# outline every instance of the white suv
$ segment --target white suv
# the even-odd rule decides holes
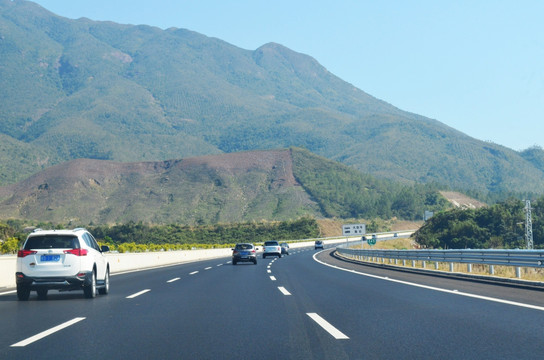
[[[280,259],[282,256],[281,251],[281,247],[277,241],[267,241],[264,243],[263,250],[263,255],[262,253],[263,260],[267,256],[278,256]]]
[[[49,289],[56,289],[61,291],[82,290],[86,298],[95,298],[97,291],[101,294],[108,294],[110,285],[109,274],[109,263],[103,253],[109,251],[109,246],[100,247],[92,235],[86,229],[78,228],[73,230],[44,230],[38,229],[28,235],[22,249],[18,251],[16,270],[17,295],[19,300],[28,300],[31,291],[36,290],[39,299],[45,299]]]

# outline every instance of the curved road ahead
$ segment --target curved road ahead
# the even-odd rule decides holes
[[[204,261],[112,276],[110,294],[89,301],[79,292],[60,293],[51,291],[46,301],[39,301],[34,292],[28,302],[18,302],[13,292],[0,295],[0,359],[325,359],[541,359],[544,355],[544,291],[454,280],[346,263],[332,258],[330,249],[317,253],[313,249],[301,249],[280,259],[259,258],[257,266],[250,263],[233,266],[229,258]],[[342,270],[326,265],[322,262],[345,268]]]

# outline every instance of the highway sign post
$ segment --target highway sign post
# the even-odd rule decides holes
[[[345,236],[353,236],[364,235],[366,232],[366,225],[364,224],[350,224],[346,225],[342,225],[342,235]]]
[[[346,238],[346,246],[347,248],[349,236],[361,236],[365,234],[366,232],[366,224],[344,224],[346,225],[342,225],[342,235],[347,237]]]

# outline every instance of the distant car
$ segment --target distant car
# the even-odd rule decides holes
[[[289,247],[288,243],[282,243],[280,244],[281,250],[281,254],[289,255]]]
[[[324,249],[324,246],[323,241],[318,240],[316,241],[315,242],[315,250],[320,249]]]
[[[265,258],[268,256],[276,256],[280,258],[282,257],[282,251],[280,246],[278,242],[276,241],[267,241],[264,243],[263,250],[263,258]]]
[[[235,265],[239,262],[252,262],[256,265],[257,264],[256,249],[254,245],[250,243],[240,243],[236,244],[232,254],[232,264]]]
[[[62,291],[75,290],[83,290],[85,297],[90,298],[96,297],[97,292],[101,294],[108,294],[110,285],[110,270],[109,263],[103,252],[109,252],[109,246],[100,247],[94,237],[86,230],[82,228],[71,230],[44,230],[38,229],[29,234],[21,250],[17,251],[16,274],[17,298],[22,301],[28,300],[31,291],[36,291],[39,299],[45,299],[49,290],[54,289]]]

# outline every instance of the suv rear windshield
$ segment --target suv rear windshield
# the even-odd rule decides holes
[[[29,237],[25,244],[24,248],[25,250],[38,249],[67,249],[65,248],[74,249],[79,248],[79,244],[78,240],[76,236],[56,235],[41,235]]]
[[[268,241],[264,243],[264,246],[279,246],[277,241]]]
[[[254,247],[250,244],[237,244],[235,248],[237,250],[248,250],[253,248]]]

